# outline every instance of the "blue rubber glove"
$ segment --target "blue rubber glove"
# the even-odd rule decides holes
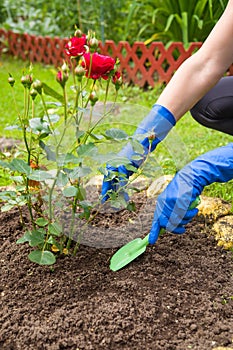
[[[204,187],[215,182],[226,182],[233,179],[233,143],[231,143],[226,146],[218,148],[203,155],[197,158],[187,165],[175,175],[174,179],[170,182],[166,188],[158,197],[151,229],[149,236],[149,243],[153,244],[157,241],[161,227],[169,231],[174,233],[181,234],[185,232],[185,226],[197,213],[199,209],[196,208],[189,210],[189,208],[192,203],[202,192]]]
[[[133,148],[131,143],[129,143],[119,152],[119,156],[128,158],[130,167],[129,168],[123,165],[122,165],[117,168],[107,165],[106,168],[108,172],[108,175],[104,177],[102,188],[102,202],[105,202],[109,197],[107,193],[108,191],[113,190],[114,192],[118,191],[121,187],[125,186],[129,177],[133,172],[132,167],[136,168],[135,170],[142,164],[146,157],[148,153],[152,151],[156,148],[157,144],[165,138],[168,133],[176,123],[175,119],[172,113],[167,109],[161,105],[155,104],[148,115],[147,115],[139,125],[133,136],[136,139],[138,139],[140,135],[146,134],[146,137],[141,139],[140,143],[142,146],[143,152],[140,154],[135,152]],[[128,200],[128,195],[122,189],[122,193],[123,193],[126,200]]]

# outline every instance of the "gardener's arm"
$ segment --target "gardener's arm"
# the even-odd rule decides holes
[[[223,75],[232,63],[233,59],[233,0],[229,0],[228,4],[223,14],[202,46],[198,51],[181,65],[158,99],[157,103],[167,108],[174,116],[177,121],[208,91],[214,86]]]
[[[116,167],[108,163],[102,187],[102,201],[106,201],[109,197],[110,191],[116,191],[122,188],[127,182],[128,177],[132,174],[132,166],[138,168],[142,163],[148,153],[154,150],[159,142],[163,140],[179,119],[209,90],[216,84],[233,61],[233,0],[230,0],[222,16],[199,51],[183,63],[164,90],[146,118],[143,119],[135,132],[134,137],[145,134],[145,137],[140,142],[143,147],[140,154],[136,153],[131,144],[127,144],[118,155],[128,158],[131,168],[120,164]],[[153,135],[153,142],[148,138],[148,134]],[[138,158],[135,162],[135,154]],[[128,199],[126,194],[124,199]]]

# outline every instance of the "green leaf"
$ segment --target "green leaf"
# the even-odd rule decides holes
[[[60,246],[58,242],[57,243],[56,239],[51,236],[50,236],[47,242],[48,244],[55,245],[60,251]]]
[[[11,168],[12,170],[17,171],[20,173],[24,174],[29,175],[32,170],[30,167],[24,160],[20,159],[13,159],[11,163],[10,162]]]
[[[110,197],[110,199],[111,207],[119,209],[122,208],[126,208],[128,204],[125,200],[124,198],[119,196],[120,197],[113,198],[111,193],[108,193]]]
[[[32,234],[31,231],[26,231],[25,234],[16,241],[17,244],[21,244],[26,242],[30,242]]]
[[[132,165],[130,164],[126,165],[125,164],[125,168],[128,170],[134,172],[132,173],[136,173],[138,169]]]
[[[117,157],[116,153],[110,152],[106,154],[99,154],[95,156],[95,161],[100,164],[109,163],[110,160],[111,162],[111,160],[116,158]]]
[[[62,232],[62,227],[58,222],[54,222],[54,223],[49,224],[48,229],[50,234],[57,236],[61,236],[60,235]]]
[[[83,160],[79,158],[70,153],[66,154],[59,155],[59,156],[57,161],[60,166],[63,166],[70,163],[77,164],[81,162]]]
[[[4,191],[0,192],[0,199],[4,201],[8,201],[11,198],[16,198],[17,196],[17,195],[16,191]]]
[[[55,152],[50,149],[44,142],[40,140],[39,142],[39,146],[45,151],[47,159],[49,160],[56,161],[56,156]]]
[[[2,168],[9,169],[13,170],[11,166],[11,163],[5,162],[1,160],[0,161],[0,165]]]
[[[69,180],[67,174],[64,173],[60,171],[57,177],[57,183],[56,181],[57,186],[61,186],[62,187],[66,186]]]
[[[77,152],[78,156],[83,157],[92,157],[96,154],[98,153],[98,149],[97,148],[94,144],[95,143],[90,143],[81,145],[77,148]]]
[[[49,114],[49,118],[46,114],[46,116],[44,116],[44,121],[48,122],[49,123],[56,123],[60,120],[60,116],[57,114]]]
[[[79,205],[82,209],[83,207],[84,212],[79,215],[80,218],[85,218],[87,221],[89,218],[91,213],[92,203],[89,202],[85,200],[81,201],[80,200]]]
[[[77,188],[73,186],[68,186],[70,187],[66,187],[62,192],[65,197],[72,197],[76,196],[78,192]]]
[[[136,206],[134,202],[129,202],[127,206],[127,210],[132,211],[130,212],[135,212],[136,210]]]
[[[76,179],[87,176],[87,175],[91,173],[91,168],[89,167],[75,167],[69,174],[70,179]]]
[[[47,104],[46,105],[51,107],[54,106],[58,107],[62,107],[62,103],[59,102],[49,101],[45,103]]]
[[[81,186],[79,186],[78,189],[77,198],[81,201],[85,200],[86,196],[86,193],[85,188],[84,188]]]
[[[6,130],[22,130],[20,126],[18,125],[11,125],[4,128]]]
[[[1,207],[1,212],[6,212],[12,209],[15,205],[10,204],[6,204]]]
[[[29,120],[29,125],[32,131],[36,133],[43,133],[47,134],[47,135],[51,133],[48,122],[41,120],[41,118],[34,118]]]
[[[35,223],[39,226],[42,227],[46,226],[49,222],[48,220],[42,217],[40,218],[38,218]]]
[[[29,243],[30,246],[33,247],[37,246],[44,243],[44,237],[46,232],[43,230],[39,229],[37,230],[33,230],[31,233],[31,237]]]
[[[49,179],[53,179],[54,177],[54,175],[49,172],[48,172],[41,170],[34,170],[28,177],[29,179],[41,182]]]
[[[171,14],[168,18],[167,20],[166,27],[164,30],[164,32],[167,32],[169,29],[174,19],[175,18],[177,17],[173,14]]]
[[[14,182],[19,184],[23,184],[24,180],[23,176],[12,176],[10,177],[13,182],[14,180]]]
[[[103,140],[104,136],[103,138],[103,135],[99,135],[91,133],[90,132],[90,137],[96,141],[97,141],[101,142],[99,141]]]
[[[53,265],[56,261],[55,255],[51,252],[50,251],[46,251],[34,250],[36,251],[32,251],[28,256],[29,260],[36,263],[40,265]]]
[[[39,230],[35,230],[31,231],[30,230],[26,231],[24,235],[16,241],[17,244],[21,244],[27,242],[28,242],[31,247],[36,246],[40,244],[43,244],[44,242],[45,231],[40,229]]]
[[[130,141],[132,147],[135,152],[140,154],[144,154],[145,150],[144,152],[144,147],[142,145],[138,140],[132,139]]]
[[[114,167],[119,167],[121,165],[125,165],[125,166],[129,164],[129,159],[125,157],[114,156],[116,157],[114,158],[109,160],[109,165],[110,165]]]
[[[64,99],[63,96],[58,93],[53,89],[47,85],[47,84],[43,82],[42,84],[43,86],[43,90],[45,94],[50,96],[54,98],[62,103],[64,103]]]
[[[126,134],[123,130],[121,130],[116,128],[112,128],[110,129],[105,132],[105,136],[110,139],[117,140],[127,140],[128,138],[127,132]]]

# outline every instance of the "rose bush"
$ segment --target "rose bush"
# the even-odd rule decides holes
[[[94,110],[96,103],[100,98],[98,94],[98,81],[101,85],[101,90],[105,89],[105,93],[102,98],[102,104],[106,106],[110,84],[114,83],[115,99],[119,88],[122,84],[122,77],[116,61],[112,57],[100,55],[98,51],[98,41],[92,31],[85,35],[78,30],[65,47],[65,53],[68,60],[57,70],[56,79],[61,88],[55,90],[45,83],[34,78],[30,67],[28,74],[22,76],[21,81],[24,91],[24,109],[19,113],[16,127],[21,130],[24,146],[14,159],[10,161],[1,161],[0,165],[10,171],[15,190],[1,192],[0,197],[4,203],[0,210],[5,211],[12,209],[15,205],[21,211],[22,206],[27,205],[30,219],[30,225],[17,243],[27,243],[34,248],[29,255],[30,260],[37,263],[50,265],[54,263],[58,254],[76,254],[83,228],[89,223],[92,218],[93,203],[88,200],[85,188],[86,184],[93,175],[94,165],[99,173],[106,175],[105,165],[110,162],[114,166],[121,164],[123,160],[113,153],[105,155],[100,153],[99,145],[103,142],[128,141],[128,136],[117,129],[102,130],[100,136],[94,132],[99,124],[111,113],[112,109],[104,108],[102,114],[97,121],[93,119]],[[9,75],[9,83],[14,94],[15,78]],[[22,214],[21,219],[23,227],[27,227]],[[125,159],[126,167],[129,161]]]

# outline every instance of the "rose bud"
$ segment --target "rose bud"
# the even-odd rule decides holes
[[[98,47],[99,43],[98,39],[97,39],[94,37],[90,39],[89,42],[90,51],[92,52],[96,51],[96,50]]]
[[[120,72],[118,71],[116,71],[112,77],[112,81],[115,86],[116,90],[118,90],[123,83],[122,76]]]
[[[148,139],[152,141],[156,138],[156,135],[154,134],[152,134],[148,136]]]
[[[74,34],[75,37],[81,38],[83,34],[81,30],[79,29],[77,29]]]
[[[90,94],[89,99],[90,101],[92,106],[94,106],[98,100],[98,98],[95,92],[94,91]]]
[[[15,79],[11,76],[9,76],[8,81],[9,84],[13,87],[15,83]]]
[[[31,75],[25,75],[27,76],[22,76],[21,78],[21,82],[24,87],[30,89],[30,88],[32,84],[33,80]]]
[[[77,67],[76,65],[74,72],[76,76],[77,76],[79,81],[81,81],[83,76],[87,73],[86,72],[85,68],[79,65]]]
[[[69,74],[67,74],[61,70],[57,72],[56,78],[57,82],[63,87],[64,87],[67,81],[69,76],[67,75]]]
[[[31,96],[34,101],[38,93],[33,87],[30,92],[30,96]]]
[[[42,82],[39,80],[35,80],[32,85],[32,88],[36,90],[39,94],[42,94]]]
[[[62,66],[61,65],[61,70],[65,73],[69,74],[69,66],[64,62]]]

